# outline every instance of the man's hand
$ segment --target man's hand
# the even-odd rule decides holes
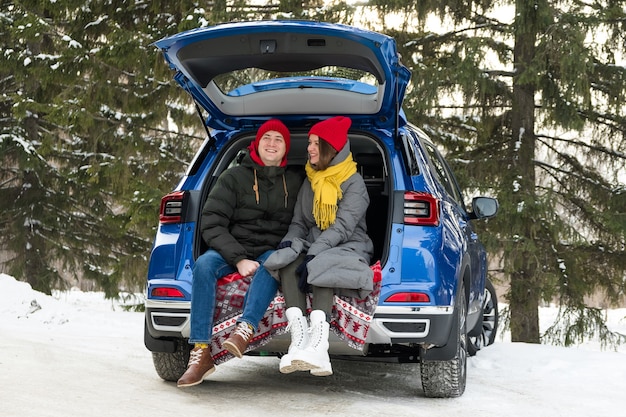
[[[256,271],[260,265],[259,262],[247,259],[244,259],[235,264],[239,274],[244,277],[252,276]]]

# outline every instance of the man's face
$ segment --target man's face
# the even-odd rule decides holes
[[[259,141],[258,146],[258,155],[266,166],[280,166],[281,163],[286,152],[286,143],[281,133],[271,130],[266,132],[265,132]]]

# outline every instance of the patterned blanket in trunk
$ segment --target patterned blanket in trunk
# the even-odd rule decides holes
[[[358,299],[353,297],[335,296],[330,327],[332,332],[354,349],[362,351],[364,346],[374,311],[378,303],[381,281],[381,267],[379,262],[371,266],[374,273],[374,289],[365,299]],[[216,365],[235,357],[224,349],[222,345],[234,329],[237,320],[242,314],[245,295],[251,279],[242,277],[237,273],[233,273],[222,278],[218,282],[211,348]],[[267,344],[274,336],[286,333],[287,321],[285,314],[286,307],[283,294],[279,291],[267,310],[261,322],[249,345],[247,350],[253,350]],[[311,305],[311,298],[310,293],[307,300],[309,310]]]

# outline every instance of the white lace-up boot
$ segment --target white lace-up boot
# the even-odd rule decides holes
[[[312,375],[317,376],[327,376],[332,375],[332,367],[330,361],[328,352],[329,346],[329,324],[326,320],[326,314],[320,310],[313,310],[310,315],[309,342],[306,347],[293,354],[292,359],[292,366],[296,366],[298,370],[310,370]]]
[[[282,356],[280,362],[279,369],[281,373],[290,373],[299,369],[292,365],[292,359],[294,354],[307,346],[309,340],[308,333],[308,327],[306,318],[298,307],[291,307],[286,310],[286,316],[288,320],[287,330],[289,330],[291,334],[291,343],[288,349],[288,353]]]

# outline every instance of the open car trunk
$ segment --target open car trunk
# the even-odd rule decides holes
[[[387,255],[383,250],[387,248],[388,230],[391,223],[390,198],[389,190],[391,189],[387,159],[382,147],[377,140],[369,135],[350,134],[349,138],[353,158],[357,164],[357,169],[365,181],[370,199],[370,205],[367,211],[367,219],[368,233],[373,242],[375,251],[371,261],[372,264],[379,260],[384,264],[384,259]],[[213,175],[208,176],[202,192],[201,201],[205,201],[219,174],[229,167],[237,164],[239,160],[252,138],[246,136],[232,141],[229,145],[220,159],[221,163],[217,165]],[[308,141],[306,133],[292,132],[291,147],[288,159],[289,165],[303,170],[306,162],[306,148]],[[197,226],[196,241],[194,253],[195,259],[208,249],[201,237],[201,228]],[[203,203],[198,208],[198,224],[199,226]]]

